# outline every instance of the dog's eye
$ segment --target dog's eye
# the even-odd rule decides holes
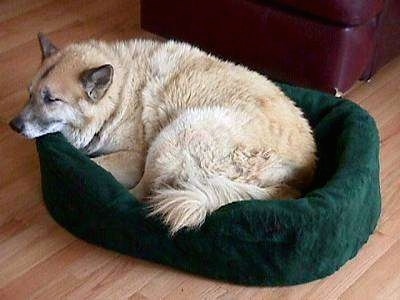
[[[48,103],[62,101],[61,99],[52,97],[50,95],[46,94],[44,97],[44,102]]]
[[[62,102],[62,99],[55,97],[52,96],[48,89],[46,89],[42,91],[42,97],[44,102],[47,103]]]

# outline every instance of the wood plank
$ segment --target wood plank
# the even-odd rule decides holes
[[[116,258],[108,262],[92,274],[77,287],[65,296],[68,298],[73,299],[80,299],[89,298],[93,299],[98,298],[109,299],[112,297],[116,299],[126,298],[133,294],[136,291],[146,285],[149,280],[157,275],[161,271],[155,265],[147,262],[137,260],[123,256],[117,256]]]
[[[0,22],[4,22],[4,21],[14,17],[17,16],[25,14],[33,9],[40,7],[54,0],[34,0],[36,1],[28,0],[4,0],[0,2]]]
[[[387,254],[382,257],[369,269],[350,287],[341,295],[341,299],[371,299],[372,294],[373,295],[379,296],[380,299],[399,299],[400,283],[400,240],[396,244],[391,247]]]

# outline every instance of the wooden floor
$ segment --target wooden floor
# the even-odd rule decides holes
[[[187,274],[162,266],[107,251],[78,240],[56,224],[47,213],[42,202],[39,168],[34,142],[23,139],[11,131],[5,124],[21,107],[28,95],[26,89],[29,81],[40,63],[40,54],[35,35],[39,31],[46,32],[60,46],[76,41],[94,37],[108,40],[125,39],[135,37],[151,37],[149,33],[141,31],[139,24],[139,0],[90,0],[86,1],[46,0],[2,0],[0,4],[0,224],[0,299],[25,299],[29,298],[54,299],[66,297],[72,299],[92,298],[113,299],[129,298],[150,299],[166,298],[173,299],[219,298],[296,299],[400,299],[400,75],[400,58],[393,61],[381,70],[370,83],[358,83],[346,96],[364,107],[376,118],[380,131],[382,148],[381,152],[383,205],[383,213],[377,231],[355,259],[351,261],[329,278],[298,286],[281,288],[249,288],[222,283]]]

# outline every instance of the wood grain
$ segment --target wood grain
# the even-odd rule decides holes
[[[140,37],[158,38],[140,29],[139,0],[81,0],[2,0],[0,4],[0,159],[0,299],[125,299],[199,299],[203,298],[244,299],[400,299],[400,99],[400,58],[395,59],[378,72],[371,82],[355,84],[346,97],[361,105],[374,116],[379,128],[381,140],[381,175],[383,202],[383,214],[376,232],[356,257],[330,277],[299,286],[278,288],[260,288],[244,287],[215,281],[188,274],[163,266],[125,256],[90,245],[77,239],[56,224],[48,214],[42,202],[39,167],[34,142],[26,140],[11,132],[6,123],[22,106],[27,96],[26,88],[40,61],[40,52],[35,38],[38,31],[46,32],[55,43],[61,47],[71,42],[93,38],[116,40]]]

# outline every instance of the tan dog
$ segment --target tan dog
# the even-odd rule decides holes
[[[203,223],[207,214],[230,202],[246,199],[281,199],[299,196],[301,190],[307,187],[312,179],[316,163],[314,139],[309,125],[299,109],[284,94],[278,87],[264,77],[241,66],[222,61],[189,45],[171,41],[163,43],[154,41],[136,40],[112,43],[93,41],[71,45],[62,50],[56,49],[45,36],[40,35],[43,57],[43,63],[30,88],[30,100],[20,114],[9,125],[30,139],[47,133],[59,131],[76,147],[93,156],[95,161],[114,175],[121,183],[130,188],[139,183],[132,191],[140,199],[148,201],[154,215],[160,215],[172,234],[183,228],[195,228]]]

